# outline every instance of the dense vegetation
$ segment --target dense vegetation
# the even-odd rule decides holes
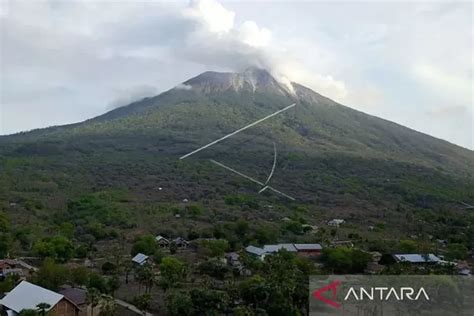
[[[219,92],[209,95],[183,90],[172,90],[157,97],[146,99],[83,123],[62,127],[56,127],[0,138],[0,257],[34,256],[42,266],[34,281],[53,290],[63,283],[83,285],[111,295],[121,286],[128,283],[131,273],[139,282],[141,290],[132,301],[145,309],[150,308],[154,285],[158,285],[170,315],[200,315],[205,310],[217,314],[230,310],[236,315],[295,315],[304,310],[307,299],[306,276],[312,273],[361,273],[370,259],[365,251],[443,253],[448,260],[465,259],[474,242],[474,213],[464,208],[462,202],[474,202],[473,155],[470,151],[347,108],[299,87],[300,98],[296,110],[275,118],[183,161],[178,160],[179,156],[294,101],[292,97],[268,93]],[[322,253],[320,269],[300,258],[282,252],[264,263],[249,260],[245,263],[253,273],[252,277],[242,279],[217,259],[229,251],[239,251],[248,244],[260,245],[278,242],[319,242],[326,246],[335,240],[350,240],[356,248],[329,248]],[[268,191],[257,195],[258,187],[211,164],[207,158],[218,160],[262,180],[266,178],[273,162],[273,140],[278,148],[277,170],[270,185],[296,197],[294,203]],[[157,233],[170,238],[181,236],[191,241],[198,239],[196,257],[190,259],[171,249],[166,254],[158,248],[154,237]],[[134,271],[127,263],[130,256],[140,252],[150,255],[161,270],[158,278],[146,268]],[[87,259],[101,263],[92,269],[70,268],[68,262]],[[330,218],[345,218],[347,223],[339,228],[325,226]],[[0,289],[11,287],[15,280],[7,279],[0,283]],[[408,273],[408,267],[395,267],[390,273]],[[232,280],[221,286],[212,286],[215,280]],[[447,247],[439,247],[437,239],[446,240]]]

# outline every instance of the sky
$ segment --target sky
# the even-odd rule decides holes
[[[223,1],[213,0],[182,1],[20,1],[0,0],[0,135],[82,121],[146,96],[153,96],[205,71],[240,71],[250,66],[266,68],[282,83],[298,82],[347,106],[391,121],[474,150],[473,139],[473,5],[467,1],[408,2],[402,1]]]

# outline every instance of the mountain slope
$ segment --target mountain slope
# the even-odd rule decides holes
[[[217,169],[208,162],[208,158],[216,159],[258,178],[264,180],[268,174],[273,160],[273,141],[278,148],[278,165],[272,184],[297,197],[299,201],[329,205],[344,203],[361,210],[384,200],[389,206],[402,202],[418,204],[421,200],[436,203],[449,203],[472,198],[473,152],[449,143],[341,105],[297,83],[289,87],[276,81],[267,71],[253,68],[241,73],[224,73],[206,72],[160,95],[138,101],[82,123],[39,130],[0,138],[0,162],[3,166],[4,196],[23,197],[25,187],[34,192],[51,184],[65,198],[69,194],[111,187],[122,187],[147,196],[158,183],[166,182],[174,191],[168,195],[156,199],[176,199],[185,194],[198,199],[218,199],[238,188],[246,193],[255,194],[255,185],[244,180],[232,177],[225,171]],[[292,103],[297,103],[295,108],[269,120],[183,161],[179,161],[178,157]],[[342,202],[350,194],[350,202]]]

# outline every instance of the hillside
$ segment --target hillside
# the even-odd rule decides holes
[[[208,226],[213,215],[214,221],[231,221],[240,217],[266,222],[293,214],[295,208],[302,207],[307,210],[305,221],[315,223],[334,216],[352,217],[357,226],[371,223],[390,223],[391,230],[409,232],[420,222],[402,223],[407,214],[422,214],[421,222],[427,221],[426,214],[441,212],[458,212],[456,217],[470,216],[460,208],[460,201],[470,202],[474,201],[473,152],[385,120],[343,106],[296,83],[289,87],[277,82],[266,70],[250,69],[242,73],[224,73],[206,72],[157,96],[143,99],[84,122],[0,137],[0,206],[11,215],[15,225],[32,225],[37,219],[50,223],[42,228],[47,231],[54,221],[71,212],[69,202],[99,192],[120,193],[116,201],[125,211],[135,230],[157,231],[164,224],[182,231]],[[295,197],[293,202],[267,191],[258,195],[259,187],[212,164],[207,159],[214,159],[263,181],[268,176],[273,162],[273,141],[279,151],[276,169],[271,185]],[[182,161],[178,157],[292,103],[296,103],[296,107]],[[204,215],[177,226],[173,214],[182,207],[183,198],[205,207]],[[104,221],[101,225],[115,227],[113,222]],[[228,202],[231,197],[237,197],[237,204]],[[263,209],[267,205],[273,205],[272,209]]]

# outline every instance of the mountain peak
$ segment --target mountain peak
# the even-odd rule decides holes
[[[229,91],[241,91],[260,92],[275,93],[283,95],[291,94],[291,90],[284,84],[279,82],[265,69],[254,67],[250,67],[241,72],[221,72],[207,71],[187,81],[176,87],[179,89],[194,90],[206,93],[211,93]]]

